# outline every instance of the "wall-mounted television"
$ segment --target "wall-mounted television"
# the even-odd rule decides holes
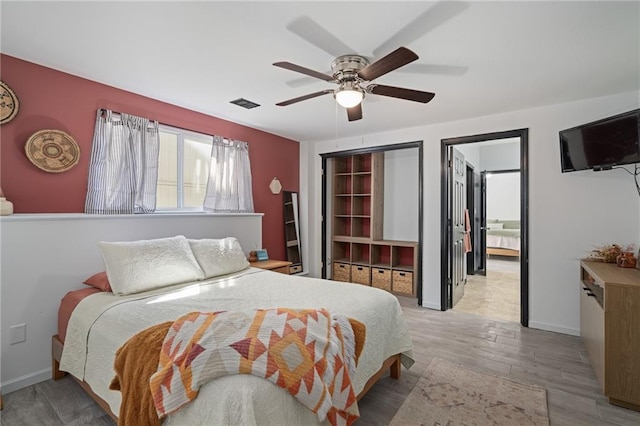
[[[567,172],[591,169],[596,171],[609,169],[614,166],[636,163],[640,163],[640,109],[624,113],[565,130],[559,131],[562,173]]]

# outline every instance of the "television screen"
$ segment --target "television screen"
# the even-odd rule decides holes
[[[590,169],[600,170],[610,168],[614,166],[627,164],[640,163],[640,109],[638,109],[562,131],[560,133],[561,162],[562,172],[567,172]]]

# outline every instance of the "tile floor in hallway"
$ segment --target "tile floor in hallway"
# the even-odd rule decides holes
[[[463,297],[453,309],[459,312],[469,313],[492,319],[520,322],[520,263],[518,258],[494,256],[487,259],[487,275],[468,275]]]

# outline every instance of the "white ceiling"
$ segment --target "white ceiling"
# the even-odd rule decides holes
[[[640,90],[640,2],[542,2],[348,2],[96,2],[20,2],[0,1],[2,53],[180,106],[301,141],[317,141],[431,124],[635,90]],[[367,94],[363,107],[364,119],[349,123],[344,110],[328,95],[284,107],[274,106],[277,102],[337,86],[271,65],[276,61],[286,61],[329,74],[331,61],[339,54],[356,53],[377,59],[402,44],[419,54],[419,61],[378,78],[377,83],[435,92],[434,101],[424,104]],[[248,111],[228,102],[242,96],[262,106]],[[456,66],[457,74],[442,74],[434,65]],[[340,40],[344,46],[328,38],[327,33]]]

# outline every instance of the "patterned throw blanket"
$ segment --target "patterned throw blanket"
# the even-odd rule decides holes
[[[150,340],[161,331],[150,328],[131,338],[117,353],[115,367],[117,374],[111,388],[122,390],[123,398],[119,421],[133,420],[134,414],[127,411],[126,404],[138,413],[155,408],[157,415],[149,422],[159,424],[159,420],[195,399],[202,385],[218,377],[233,374],[250,374],[264,378],[286,390],[314,413],[322,423],[326,418],[333,425],[351,425],[359,416],[356,397],[351,382],[365,338],[365,326],[357,321],[340,316],[332,316],[325,310],[296,310],[281,308],[276,309],[241,311],[228,311],[209,313],[194,312],[184,315],[169,326],[159,354],[155,352],[157,370],[151,377],[146,392],[151,394],[148,398],[143,395],[131,396],[145,392],[128,384],[150,376],[135,377],[136,373],[126,374],[142,361],[137,357],[149,352]],[[138,424],[149,424],[137,419]]]

